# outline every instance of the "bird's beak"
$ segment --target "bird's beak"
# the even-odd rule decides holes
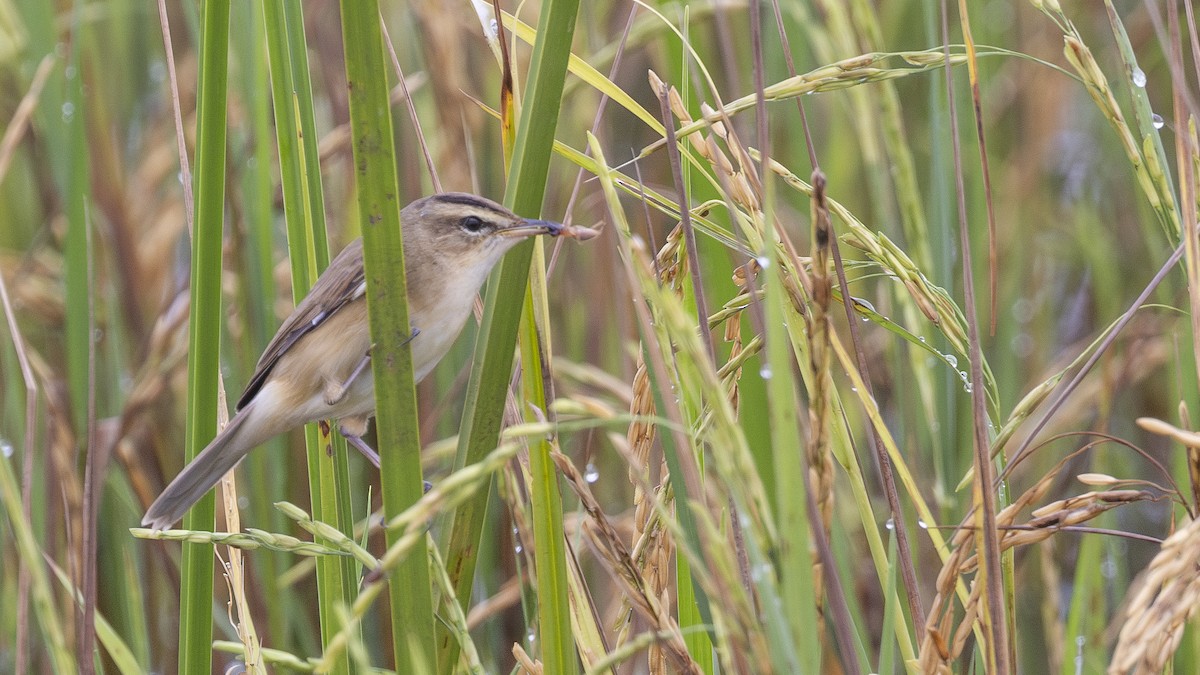
[[[522,224],[498,230],[496,234],[507,237],[527,237],[541,235],[547,235],[556,236],[560,234],[564,231],[564,226],[557,222],[542,220],[534,220],[525,220]]]

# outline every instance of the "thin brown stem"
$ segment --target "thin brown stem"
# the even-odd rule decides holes
[[[429,172],[434,191],[439,193],[443,192],[442,184],[427,144],[425,135],[421,126],[407,83],[406,77],[400,64],[386,24],[381,13],[380,18],[384,41],[394,69],[396,71],[399,83],[410,119]]]
[[[966,205],[961,146],[957,132],[958,124],[949,51],[949,9],[946,0],[941,1],[941,26],[945,64],[944,70],[950,120],[950,132],[954,160],[965,308],[964,313],[967,321],[972,389],[972,414],[974,431],[975,499],[978,505],[979,530],[977,545],[981,553],[979,570],[984,579],[987,617],[986,626],[988,641],[985,651],[990,672],[1005,675],[1012,672],[1009,646],[999,545],[996,534],[996,508],[992,477],[994,472],[990,458],[981,341],[979,333]]]

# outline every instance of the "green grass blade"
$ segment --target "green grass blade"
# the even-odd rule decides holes
[[[555,466],[550,457],[552,443],[544,436],[530,443],[529,452],[530,482],[529,486],[533,517],[537,589],[540,656],[549,673],[574,673],[577,668],[572,634],[568,584],[568,566],[561,498]],[[535,302],[531,288],[526,297],[527,306],[521,328],[521,348],[523,369],[522,388],[526,403],[540,411],[547,411],[545,382],[549,376],[542,338],[544,327],[539,325],[539,312],[533,310]],[[539,267],[533,274],[541,283],[537,284],[543,293],[540,306],[545,307],[543,268]]]
[[[406,345],[411,331],[408,313],[395,156],[378,2],[345,2],[341,6],[360,222],[363,232],[368,305],[373,348],[372,366],[375,378],[377,409],[377,433],[382,461],[381,478],[385,516],[397,515],[423,495],[419,429],[417,417],[411,349]],[[396,569],[390,578],[391,615],[396,664],[400,671],[421,672],[432,664],[434,641],[432,593],[427,560],[422,555],[410,555]],[[388,531],[388,544],[394,544],[402,534]]]
[[[325,227],[323,191],[316,142],[317,136],[301,3],[292,0],[280,3],[268,1],[263,3],[281,172],[293,283],[293,297],[297,302],[304,297],[330,259]],[[353,523],[345,442],[322,434],[316,425],[309,425],[305,431],[310,488],[314,518],[335,526],[344,533],[352,533]],[[357,578],[352,563],[343,559],[321,558],[316,561],[322,642],[327,645],[341,625],[337,608],[352,601]],[[344,658],[338,662],[338,672],[349,672],[350,660]],[[332,443],[332,453],[326,451]]]
[[[534,48],[504,203],[521,215],[532,216],[540,212],[545,187],[579,0],[552,0],[542,5],[538,39]],[[455,463],[456,470],[477,461],[497,445],[520,316],[513,308],[522,305],[534,243],[528,242],[519,245],[501,262],[499,276],[488,285],[483,321],[479,331]],[[456,511],[448,540],[446,559],[457,596],[464,607],[469,600],[477,560],[476,554],[490,492],[482,493]],[[449,634],[439,635],[439,667],[446,672],[457,660],[457,645]],[[546,597],[541,602],[567,602],[565,595]],[[561,637],[543,635],[543,644]]]
[[[269,342],[277,326],[274,310],[277,286],[273,277],[275,214],[274,208],[275,170],[269,159],[275,152],[275,135],[272,112],[273,97],[262,97],[260,92],[270,89],[272,84],[267,53],[267,31],[258,6],[246,4],[233,7],[234,41],[240,54],[241,96],[249,105],[250,129],[241,188],[245,198],[245,247],[241,261],[242,278],[241,293],[247,328],[242,337],[239,362],[241,373],[253,373],[260,349]],[[287,458],[284,451],[284,439],[276,438],[268,442],[263,449],[251,454],[243,464],[247,481],[259,489],[245,491],[250,503],[248,514],[256,527],[277,531],[283,528],[283,517],[270,504],[284,494]],[[265,606],[268,623],[264,638],[268,643],[285,649],[291,646],[287,629],[288,617],[299,615],[297,599],[290,594],[282,594]],[[265,579],[277,579],[287,565],[286,557],[277,551],[250,557],[256,573]]]
[[[780,547],[778,561],[783,607],[805,671],[819,671],[821,651],[817,633],[809,628],[817,624],[809,525],[803,472],[809,467],[794,456],[795,449],[804,448],[806,444],[801,435],[798,416],[800,409],[794,372],[797,363],[807,364],[808,354],[794,353],[786,326],[796,326],[798,317],[788,312],[786,295],[778,265],[774,254],[780,247],[775,229],[768,225],[762,229],[765,236],[762,260],[768,261],[759,276],[765,293],[766,364],[761,374],[766,380],[777,503],[777,518],[780,529],[790,533],[788,544]]]
[[[43,553],[35,538],[29,522],[24,519],[20,498],[21,491],[10,461],[7,457],[0,457],[0,499],[16,541],[17,552],[30,575],[32,604],[55,672],[73,673],[76,668],[76,662],[68,646],[58,612],[57,604],[52,592],[42,559]]]
[[[227,74],[230,4],[227,0],[216,0],[204,4],[200,76],[199,81],[195,175],[196,216],[193,233],[188,375],[189,387],[185,459],[190,462],[216,434],[219,345],[215,329],[221,322],[220,284],[222,268],[221,250],[224,216]],[[179,672],[196,673],[211,671],[213,568],[213,546],[184,543],[181,582],[179,648]],[[184,517],[184,529],[212,529],[215,523],[214,498],[210,492]]]

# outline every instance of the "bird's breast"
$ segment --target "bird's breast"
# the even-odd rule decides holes
[[[478,290],[476,286],[461,294],[446,294],[441,296],[441,302],[419,303],[410,303],[410,323],[419,332],[411,343],[413,359],[414,380],[420,382],[429,374],[451,348],[461,331],[471,311],[472,305]]]

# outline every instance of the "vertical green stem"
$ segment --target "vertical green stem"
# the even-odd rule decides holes
[[[539,213],[543,198],[579,0],[550,0],[543,4],[539,21],[539,36],[534,47],[504,202],[518,214],[529,216]],[[499,310],[523,304],[534,243],[528,242],[518,245],[500,265],[499,278],[488,285],[485,310],[477,341],[455,463],[457,469],[477,461],[497,445],[520,316],[519,312]],[[477,552],[490,491],[482,491],[455,512],[447,547],[448,566],[459,602],[466,606],[474,578]],[[448,632],[442,631],[438,640],[440,670],[448,671],[457,660],[458,644]]]
[[[276,1],[268,0],[263,3],[280,160],[282,185],[293,282],[293,297],[298,301],[303,298],[330,259],[325,227],[323,193],[316,141],[317,136],[301,2],[297,0]],[[316,425],[308,425],[305,434],[313,517],[352,536],[353,521],[345,443],[342,439],[321,433]],[[339,605],[351,603],[356,585],[356,573],[351,559],[323,558],[317,561],[318,600],[323,644],[327,644],[340,629]],[[337,664],[337,672],[349,672],[352,664],[347,657]]]
[[[274,308],[276,285],[273,278],[274,188],[274,164],[266,159],[273,155],[272,99],[260,95],[271,83],[266,50],[266,30],[255,5],[245,4],[234,8],[232,21],[234,42],[242,60],[241,94],[248,107],[250,125],[247,131],[252,142],[246,147],[249,154],[241,183],[244,202],[246,245],[242,256],[244,311],[247,326],[240,349],[239,365],[242,373],[252,373],[260,349],[267,344],[276,327]],[[287,460],[282,437],[270,440],[265,449],[251,454],[243,464],[245,477],[256,489],[246,491],[256,527],[277,532],[284,529],[284,517],[271,505],[284,494]],[[297,597],[283,593],[265,607],[269,625],[263,642],[277,648],[289,649],[288,621],[299,614]],[[250,558],[260,579],[276,579],[287,566],[287,556],[282,552],[262,551]]]
[[[377,1],[353,2],[344,0],[341,5],[359,215],[364,239],[364,258],[370,326],[373,343],[372,366],[376,384],[377,432],[382,463],[381,480],[385,514],[390,517],[398,514],[423,496],[420,449],[411,349],[406,345],[411,331],[406,300],[407,296],[393,134],[378,5]],[[426,556],[413,554],[398,566],[389,581],[393,641],[398,672],[424,672],[432,667],[434,636],[432,594]],[[388,531],[388,544],[393,544],[403,533]]]
[[[200,69],[199,73],[195,179],[196,213],[192,248],[191,309],[189,329],[189,389],[185,459],[191,461],[214,436],[216,429],[219,364],[219,340],[215,338],[221,317],[220,295],[221,255],[224,208],[226,128],[227,65],[230,7],[228,0],[212,0],[204,4]],[[206,544],[184,544],[181,578],[179,656],[179,673],[202,673],[211,671],[213,564],[213,546]],[[184,519],[185,529],[212,529],[214,525],[214,498],[210,492],[197,503]]]
[[[574,673],[577,669],[571,625],[568,586],[568,566],[563,524],[561,496],[554,464],[550,457],[552,443],[543,437],[529,444],[530,493],[533,516],[540,644],[540,657],[548,673]],[[539,312],[532,310],[537,306],[531,288],[527,286],[526,305],[521,328],[521,348],[523,368],[523,390],[526,402],[540,411],[547,411],[546,382],[549,374],[545,369],[543,333],[539,326]],[[537,285],[544,293],[545,286],[543,270],[539,267],[534,273],[542,283]]]

